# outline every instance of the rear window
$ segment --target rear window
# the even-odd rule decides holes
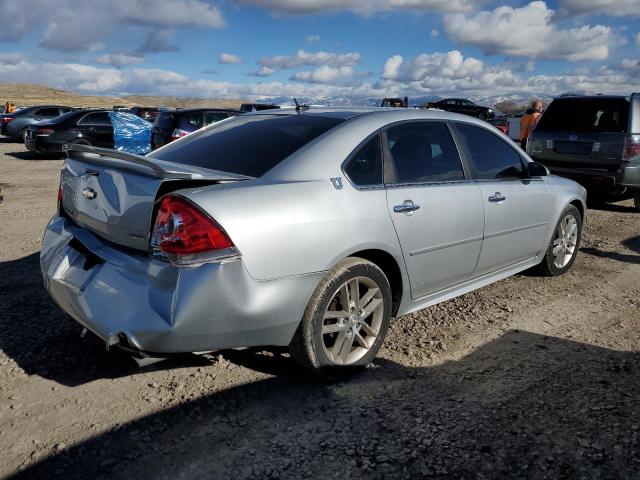
[[[553,132],[557,131],[566,132],[626,132],[629,112],[629,103],[626,99],[596,98],[555,99],[549,106],[541,118],[536,130],[541,131]]]
[[[305,115],[260,115],[258,116],[243,116],[211,128],[198,131],[149,155],[162,160],[255,177],[261,176],[292,154],[316,138],[344,121],[343,119]]]

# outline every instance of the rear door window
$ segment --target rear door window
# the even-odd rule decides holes
[[[107,112],[97,112],[93,113],[90,113],[81,118],[78,124],[81,125],[111,126],[111,121]]]
[[[383,175],[381,145],[380,142],[380,135],[377,134],[369,140],[352,154],[344,168],[345,173],[354,184],[358,186],[369,186],[382,185],[383,181],[382,176]]]
[[[292,154],[316,138],[344,121],[340,118],[297,114],[293,115],[265,115],[241,116],[217,126],[195,132],[180,140],[150,154],[152,158],[255,177],[261,176]]]
[[[517,150],[500,137],[498,133],[494,133],[484,128],[464,123],[455,123],[455,129],[465,149],[477,179],[517,179],[522,178],[524,169],[521,157]]]
[[[418,122],[414,123],[405,123],[387,129],[387,140],[392,162],[392,171],[395,178],[393,182],[398,184],[455,181],[464,180],[464,174],[461,160],[448,128],[443,122]]]
[[[578,132],[582,133],[595,132],[614,132],[625,133],[627,129],[628,118],[630,105],[628,100],[621,98],[558,98],[551,103],[541,118],[536,128],[537,131],[552,132]]]

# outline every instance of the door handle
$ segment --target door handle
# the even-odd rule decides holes
[[[416,211],[420,208],[420,206],[413,203],[414,202],[410,200],[406,200],[402,203],[404,204],[394,206],[394,212],[399,213],[404,213],[411,214]]]
[[[506,200],[506,196],[505,198],[500,192],[496,192],[496,193],[488,198],[489,201],[491,202],[498,203],[503,201]]]

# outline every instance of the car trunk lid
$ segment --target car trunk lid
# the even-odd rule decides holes
[[[79,145],[74,145],[66,148],[69,155],[61,174],[61,207],[65,215],[78,225],[115,244],[143,251],[148,250],[155,203],[158,196],[177,189],[193,186],[233,182],[252,178],[243,176],[172,163],[117,151]]]

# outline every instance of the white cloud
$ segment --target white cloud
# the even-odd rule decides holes
[[[440,34],[440,33],[438,29],[431,29],[430,34],[431,38],[437,38]]]
[[[97,62],[103,65],[107,65],[116,67],[120,67],[143,63],[145,61],[145,57],[141,55],[136,54],[124,53],[114,53],[102,55],[97,58]]]
[[[277,71],[274,69],[263,65],[258,69],[249,73],[250,76],[267,77],[272,75]]]
[[[363,75],[356,72],[354,68],[350,66],[332,67],[327,65],[323,65],[312,71],[302,71],[295,74],[291,79],[308,83],[334,85],[352,85],[357,81],[358,77],[362,77]]]
[[[5,53],[0,52],[0,65],[2,64],[11,65],[15,65],[26,60],[23,54],[15,52]]]
[[[640,5],[637,0],[560,0],[560,7],[569,14],[578,14],[600,12],[613,16],[628,16],[626,15],[636,16],[640,15]]]
[[[462,12],[472,11],[475,6],[485,2],[476,0],[235,0],[242,5],[258,6],[275,13],[301,15],[318,13],[347,11],[359,14],[367,15],[379,12],[404,9],[421,11]]]
[[[449,14],[444,17],[445,29],[450,38],[459,44],[476,46],[487,54],[500,54],[532,58],[559,59],[572,61],[593,60],[602,60],[608,58],[610,45],[613,40],[611,27],[599,25],[593,26],[585,25],[569,29],[561,29],[552,23],[553,12],[543,1],[534,1],[520,8],[502,6],[490,11],[483,11],[471,16],[460,14]]]
[[[463,54],[458,49],[444,53],[422,54],[409,61],[405,61],[402,56],[396,55],[389,58],[383,68],[382,79],[404,82],[424,82],[434,78],[457,79],[476,76],[482,73],[485,69],[482,61],[471,57],[464,58]]]
[[[296,54],[261,58],[259,62],[262,66],[268,67],[275,70],[293,68],[308,65],[322,65],[345,66],[353,66],[361,60],[361,55],[356,52],[341,54],[321,51],[313,53],[300,49]]]
[[[218,57],[218,62],[224,64],[239,64],[243,63],[243,60],[238,56],[233,54],[222,52]]]
[[[321,39],[320,35],[316,35],[314,34],[315,35],[310,35],[305,38],[305,43],[309,44],[313,44],[319,42]]]
[[[164,52],[177,51],[178,47],[172,44],[172,40],[174,32],[173,29],[159,28],[160,29],[151,30],[147,35],[144,44],[137,50],[142,53],[153,53]]]
[[[28,33],[35,30],[42,30],[42,45],[49,48],[65,51],[76,51],[91,50],[96,43],[102,43],[125,27],[147,27],[153,30],[183,28],[220,28],[226,24],[218,7],[202,0],[102,0],[98,3],[84,0],[1,0],[0,5],[0,18],[4,19],[3,26],[0,30],[0,41],[18,42]]]

